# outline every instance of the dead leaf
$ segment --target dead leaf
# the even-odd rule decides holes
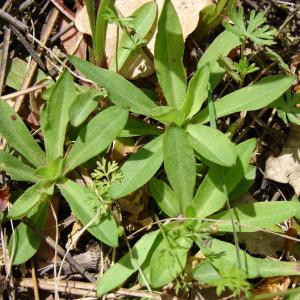
[[[297,196],[300,196],[300,127],[291,125],[289,134],[284,147],[278,157],[270,156],[267,160],[264,174],[266,178],[279,182],[284,183],[289,183],[294,189]]]
[[[70,29],[70,30],[60,37],[63,46],[68,54],[76,56],[85,60],[86,60],[87,44],[84,38],[84,34],[79,31],[75,28],[74,27]],[[66,18],[62,18],[61,22],[59,26],[59,31],[61,31],[69,25],[69,24]]]
[[[275,293],[285,291],[287,290],[292,280],[288,277],[272,277],[266,279],[258,286],[253,290],[253,295],[255,296],[263,294],[271,293]],[[279,300],[284,299],[284,296],[275,296],[277,297],[272,297],[265,300]]]
[[[150,225],[153,221],[150,214],[148,207],[149,197],[145,187],[140,189],[124,198],[119,199],[118,201],[123,211],[123,217],[124,215],[123,222],[124,226],[129,230],[136,230],[141,227]]]
[[[239,242],[244,243],[248,252],[253,255],[260,255],[265,256],[271,258],[278,258],[281,253],[285,250],[285,238],[270,233],[264,232],[254,232],[252,233],[239,233]]]
[[[75,16],[75,25],[78,31],[79,31],[82,33],[87,34],[91,36],[92,35],[91,28],[89,20],[88,11],[87,13],[86,4],[84,7],[77,11],[76,15]]]
[[[212,0],[204,0],[200,1],[196,0],[171,0],[174,6],[178,15],[182,28],[184,39],[191,33],[192,33],[198,24],[200,11],[207,6],[213,4]],[[154,73],[154,67],[152,63],[146,55],[142,53],[134,57],[134,64],[131,60],[131,68],[129,69],[124,67],[122,71],[123,76],[129,79],[137,79],[142,77],[146,77]],[[122,17],[130,17],[137,8],[146,3],[150,0],[116,0],[115,6]],[[108,63],[110,65],[115,54],[117,35],[117,26],[114,24],[109,24],[107,29],[106,52]],[[156,33],[155,32],[147,45],[151,52],[154,53],[154,48]],[[158,6],[158,14],[160,14],[163,6],[164,0],[157,0],[156,2]],[[121,30],[120,35],[121,37]]]
[[[6,210],[9,204],[10,193],[10,189],[9,186],[6,185],[0,189],[0,212],[2,212]]]
[[[117,162],[121,162],[123,161],[138,150],[138,146],[134,140],[135,139],[129,138],[119,138],[114,142],[114,146],[113,149],[111,153],[111,159]]]
[[[76,219],[74,223],[73,224],[72,229],[70,234],[68,234],[68,237],[65,248],[68,249],[73,250],[77,250],[77,246],[79,241],[79,238],[81,234],[81,231],[83,227],[81,223]]]

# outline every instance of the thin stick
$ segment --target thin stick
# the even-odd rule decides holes
[[[36,275],[35,268],[33,260],[31,260],[31,267],[32,279],[33,283],[34,297],[35,300],[39,300],[40,299],[39,296],[38,286],[37,279]]]
[[[5,27],[4,31],[3,44],[2,55],[1,59],[0,74],[0,95],[2,94],[4,83],[6,72],[7,62],[9,47],[10,38],[11,34],[11,29],[6,26]]]
[[[45,45],[50,35],[58,17],[59,13],[58,9],[53,9],[50,14],[46,27],[42,34],[41,39],[41,43]],[[22,85],[21,89],[25,89],[28,88],[32,80],[37,68],[37,64],[33,59],[30,63],[26,76],[22,84]],[[22,104],[24,99],[24,95],[22,95],[17,98],[14,107],[14,111],[18,112]],[[38,52],[42,53],[42,49],[38,49]]]
[[[57,248],[59,236],[58,235],[59,231],[58,230],[58,221],[57,217],[56,212],[52,204],[53,203],[50,203],[51,209],[55,222],[55,241],[54,258],[53,266],[54,274],[54,278],[57,278],[58,281],[57,270]],[[55,295],[55,299],[58,300],[59,300],[59,297],[57,289],[54,290]]]
[[[25,25],[20,21],[9,14],[2,9],[0,9],[0,18],[7,22],[7,23],[11,24],[18,29],[23,32],[27,31],[28,27]]]
[[[75,23],[74,22],[70,22],[65,28],[56,34],[50,39],[50,43],[52,44],[53,43],[63,35],[66,33],[75,26]]]
[[[38,90],[42,89],[46,87],[50,84],[50,82],[46,82],[35,86],[29,87],[31,88],[22,89],[16,92],[15,92],[2,96],[1,97],[2,100],[9,100],[18,97],[22,95],[25,95],[35,91]]]
[[[4,4],[2,8],[3,11],[7,11],[10,7],[13,1],[14,0],[7,0]]]
[[[75,21],[75,18],[73,13],[65,6],[61,0],[50,0],[59,11],[73,22]]]
[[[96,292],[96,288],[95,284],[87,283],[83,283],[72,281],[66,281],[60,280],[58,288],[59,292],[69,293],[70,294],[89,297],[97,297]],[[140,291],[132,289],[127,289],[121,288],[114,293],[110,293],[106,295],[106,299],[115,299],[116,297],[121,295],[129,297],[133,297],[150,299],[159,300],[165,299],[166,300],[170,299],[175,300],[179,300],[184,299],[174,296],[170,296],[155,292],[151,293],[144,291]],[[55,284],[55,280],[47,279],[38,279],[38,285],[40,289],[48,290],[52,292]],[[24,279],[19,279],[15,281],[16,286],[21,287],[32,288],[33,284],[31,278],[22,278]]]
[[[28,0],[24,1],[24,2],[20,4],[19,9],[20,12],[23,12],[25,10],[34,3],[35,0]]]
[[[17,38],[19,41],[31,56],[34,59],[41,69],[45,71],[46,69],[46,68],[43,62],[40,57],[32,47],[27,40],[14,26],[10,25],[10,27],[14,34]]]

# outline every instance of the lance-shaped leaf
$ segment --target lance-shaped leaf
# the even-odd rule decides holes
[[[129,107],[132,112],[140,114],[150,116],[150,110],[156,107],[156,104],[144,93],[138,88],[124,78],[120,75],[116,73],[96,66],[90,63],[75,57],[69,57],[69,59],[74,66],[86,77],[100,86],[102,86],[107,90],[109,99],[116,105],[125,107]]]
[[[243,177],[248,169],[248,167],[251,155],[255,149],[256,143],[255,139],[250,139],[236,146],[236,152],[238,156],[236,166],[226,168],[215,165],[212,165],[204,179],[201,183],[191,204],[194,212],[194,217],[200,217],[198,218],[206,217],[219,210],[225,205],[226,199],[226,195],[223,189],[224,180],[229,194],[237,185]],[[220,168],[223,168],[223,176]]]
[[[197,70],[190,81],[188,87],[187,92],[184,99],[183,109],[182,109],[185,114],[187,118],[193,117],[200,109],[203,103],[206,99],[208,94],[208,85],[209,81],[210,69],[208,64],[207,64]]]
[[[232,49],[237,47],[241,44],[241,40],[238,36],[226,30],[219,34],[216,38],[210,45],[201,58],[197,66],[197,70],[198,69],[202,68],[205,64],[209,64],[210,68],[210,82],[213,90],[217,86],[222,79],[225,72],[225,70],[219,66],[218,62],[218,58],[222,55],[227,56]]]
[[[246,204],[235,207],[231,209],[231,213],[228,211],[224,211],[217,214],[211,216],[212,219],[216,219],[222,221],[216,223],[219,231],[226,232],[230,232],[233,230],[230,222],[231,218],[230,215],[232,214],[234,222],[235,222],[241,225],[236,225],[236,230],[240,232],[253,232],[258,230],[258,228],[265,228],[275,224],[280,223],[294,216],[300,209],[300,203],[295,201],[275,201],[271,202],[261,202]]]
[[[156,202],[160,208],[167,216],[172,217],[178,217],[181,213],[180,204],[175,194],[169,186],[164,182],[158,179],[154,178],[153,177],[149,183],[149,185],[150,191]]]
[[[131,251],[126,254],[108,270],[104,274],[100,279],[97,286],[97,294],[99,297],[124,283],[134,272],[138,271],[139,266],[141,266],[147,257],[153,244],[161,230],[157,230],[145,235],[131,248]]]
[[[161,287],[169,283],[175,279],[181,273],[184,268],[186,264],[187,254],[192,244],[192,240],[183,236],[171,241],[172,237],[168,238],[164,238],[156,247],[152,255],[150,265],[150,285],[155,288]]]
[[[159,106],[152,110],[151,111],[151,117],[162,122],[162,123],[169,124],[173,123],[179,126],[181,126],[183,123],[185,119],[185,116],[183,112],[181,111],[168,106]]]
[[[80,185],[76,183],[71,180],[67,179],[63,183],[57,184],[63,196],[70,206],[72,211],[77,218],[81,221],[83,225],[87,225],[90,221],[94,219],[94,221],[88,226],[87,230],[92,234],[98,239],[108,245],[114,247],[118,247],[118,228],[115,220],[113,216],[109,212],[105,212],[105,208],[94,192],[88,188]]]
[[[106,11],[109,8],[113,8],[115,0],[102,0],[99,5],[97,15],[95,27],[95,33],[93,36],[94,45],[95,49],[94,50],[97,61],[97,62],[100,66],[102,64],[104,59],[105,59],[105,52],[106,34],[108,22],[109,21],[105,19],[103,15]]]
[[[132,119],[128,119],[128,120],[125,126],[119,135],[119,137],[129,137],[138,136],[149,135],[153,135],[155,136],[160,135],[161,131],[155,127],[144,122],[139,120]]]
[[[86,126],[82,128],[76,141],[74,145],[68,155],[65,161],[64,168],[64,174],[68,173],[68,172],[97,155],[106,149],[110,144],[118,135],[126,124],[128,115],[128,110],[124,108],[115,106],[106,109],[95,116]]]
[[[12,260],[12,265],[17,265],[22,264],[29,260],[38,250],[40,246],[41,240],[39,236],[28,227],[25,223],[21,222],[15,229],[10,239],[9,244],[9,253]],[[44,228],[49,204],[46,200],[36,207],[28,214],[28,218],[37,229],[42,232]]]
[[[196,179],[196,165],[194,153],[191,145],[188,138],[188,134],[180,127],[170,126],[164,135],[163,146],[163,155],[165,170],[167,174],[168,179],[180,203],[181,210],[184,214],[185,210],[190,203],[193,198],[193,192]]]
[[[18,181],[37,182],[39,179],[34,173],[35,170],[30,167],[12,155],[4,151],[0,150],[0,171],[5,171],[13,180]]]
[[[175,8],[170,0],[165,0],[158,24],[158,31],[156,37],[154,55],[154,61],[157,74],[158,80],[163,91],[165,97],[169,105],[170,106],[181,111],[186,91],[186,75],[184,66],[182,61],[184,52],[184,41],[181,27]]]
[[[247,87],[240,89],[229,94],[221,98],[214,103],[215,110],[217,118],[225,116],[236,112],[248,110],[251,111],[260,109],[267,106],[278,99],[292,84],[295,79],[295,76],[281,75],[272,75],[262,79],[257,83]],[[195,123],[205,123],[209,121],[209,112],[208,107],[195,116],[192,122]]]
[[[215,239],[213,239],[211,246],[208,250],[208,254],[213,252],[215,254],[201,263],[193,272],[193,276],[197,281],[213,284],[216,280],[220,280],[221,277],[217,270],[226,267],[231,268],[231,266],[237,266],[237,259],[235,245]],[[267,277],[280,276],[299,275],[300,271],[299,262],[286,262],[257,258],[252,257],[244,251],[239,250],[241,258],[242,269],[246,271],[247,278]]]
[[[87,91],[79,94],[73,102],[70,107],[68,112],[70,121],[71,124],[76,127],[80,126],[87,118],[96,108],[100,99],[100,96],[102,93],[98,91],[93,89],[90,89]]]
[[[40,201],[46,200],[47,196],[52,194],[54,186],[52,184],[45,181],[40,181],[35,184],[26,190],[16,201],[11,208],[8,213],[8,217],[12,219],[19,219],[23,217],[29,213],[29,211],[39,204]]]
[[[132,18],[132,26],[134,29],[134,34],[128,34],[125,30],[123,33],[121,39],[118,44],[117,55],[117,60],[113,56],[112,63],[110,69],[114,71],[121,70],[124,66],[127,66],[127,59],[129,64],[130,58],[138,51],[137,47],[142,46],[136,44],[136,42],[141,42],[143,38],[147,42],[147,36],[153,26],[157,16],[157,5],[154,1],[150,1],[141,6],[133,13]],[[138,41],[134,40],[138,38]]]
[[[69,119],[68,112],[69,108],[76,96],[75,86],[73,82],[73,79],[70,73],[67,70],[59,79],[55,85],[53,89],[51,94],[50,99],[47,103],[47,107],[44,113],[43,118],[43,129],[44,139],[47,157],[48,162],[55,160],[59,157],[63,157],[64,149],[64,145],[66,129]]]
[[[44,153],[35,141],[20,117],[18,115],[9,105],[6,101],[0,100],[0,136],[6,139],[10,146],[11,146],[21,154],[31,163],[35,166],[40,166],[45,164],[46,162]]]
[[[200,155],[209,161],[224,166],[231,166],[235,164],[237,156],[235,152],[234,144],[229,140],[227,136],[218,130],[217,129],[199,124],[194,125],[188,125],[187,130],[190,136],[190,140],[193,147]]]
[[[110,192],[111,197],[115,199],[123,197],[133,192],[148,182],[155,174],[160,167],[162,163],[163,159],[162,150],[162,138],[163,137],[159,136],[144,146],[137,152],[130,157],[124,164],[120,169],[123,175],[123,180],[119,183],[113,183],[111,187]]]

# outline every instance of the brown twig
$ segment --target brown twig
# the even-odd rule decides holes
[[[35,268],[33,260],[31,260],[31,268],[32,278],[34,294],[34,300],[38,300],[40,299],[39,297],[38,284],[36,274]]]
[[[59,11],[73,22],[75,21],[75,18],[73,13],[65,6],[61,0],[50,0],[53,4]]]
[[[28,94],[37,90],[43,89],[49,85],[49,82],[46,82],[41,84],[25,89],[5,95],[1,96],[1,99],[4,100],[9,100],[15,98],[19,96]]]
[[[20,21],[12,16],[8,13],[6,12],[2,9],[0,9],[0,18],[17,28],[19,30],[23,32],[27,31],[28,27],[25,25]]]
[[[74,22],[70,22],[65,28],[56,34],[50,39],[50,43],[52,44],[53,43],[59,38],[75,26],[75,23]]]
[[[42,70],[46,71],[46,68],[43,62],[40,57],[32,47],[27,40],[14,26],[10,25],[10,27],[13,32],[17,38],[24,47],[36,62]]]
[[[57,291],[74,295],[90,297],[97,297],[96,292],[96,286],[95,284],[79,282],[75,281],[66,281],[60,280]],[[106,299],[115,299],[119,296],[142,298],[158,300],[163,300],[161,299],[170,300],[182,300],[184,299],[174,296],[164,295],[160,293],[151,293],[147,291],[141,291],[137,290],[121,288],[114,293],[110,293],[106,295]],[[40,289],[48,290],[53,291],[55,284],[55,280],[49,279],[38,279],[38,285]],[[29,288],[33,288],[33,284],[31,278],[24,278],[15,281],[16,286],[21,287]]]
[[[55,24],[59,14],[58,10],[54,8],[51,12],[47,22],[47,24],[44,31],[42,32],[41,37],[41,43],[45,45],[47,41]],[[35,73],[37,68],[37,64],[33,59],[30,63],[29,67],[22,85],[21,89],[27,89],[31,83],[33,77]],[[25,95],[22,95],[17,98],[15,103],[14,105],[14,109],[17,113],[20,108],[23,102]],[[38,48],[38,52],[41,53],[42,49]]]
[[[11,5],[13,1],[14,0],[7,0],[2,7],[3,12],[4,11],[7,11],[8,9],[8,7],[9,9]]]
[[[34,4],[35,0],[28,0],[24,1],[24,2],[20,4],[19,9],[20,12],[22,12],[27,9],[27,8],[33,4]]]
[[[1,61],[0,70],[0,95],[2,95],[4,83],[5,78],[6,74],[7,60],[8,56],[9,46],[11,31],[6,25],[4,31],[3,45]]]

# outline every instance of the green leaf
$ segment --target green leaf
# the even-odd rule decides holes
[[[123,197],[133,192],[148,182],[155,174],[160,167],[162,163],[163,159],[162,150],[162,138],[163,137],[159,136],[147,144],[137,152],[130,157],[123,165],[120,170],[123,175],[123,180],[119,183],[113,183],[111,187],[110,192],[111,197],[115,199]]]
[[[229,15],[231,19],[234,23],[234,26],[228,22],[224,22],[223,25],[228,31],[230,31],[242,39],[248,38],[258,45],[271,45],[275,44],[274,38],[277,32],[276,29],[270,29],[269,25],[265,25],[261,27],[266,21],[266,19],[263,12],[258,12],[256,15],[255,9],[251,11],[247,26],[245,26],[244,17],[244,10],[242,6],[240,6],[238,12],[234,6]]]
[[[276,202],[275,201],[271,202],[261,202],[246,204],[235,207],[231,209],[231,214],[228,210],[211,216],[212,219],[216,219],[221,221],[225,221],[226,223],[216,222],[219,232],[232,232],[232,226],[230,223],[230,216],[232,214],[234,221],[242,225],[236,225],[236,230],[240,232],[253,232],[258,230],[258,228],[263,228],[279,223],[288,219],[294,216],[300,209],[300,203],[292,201],[280,201]]]
[[[129,107],[132,112],[148,116],[150,115],[150,110],[156,107],[156,104],[138,88],[124,78],[120,75],[116,73],[96,66],[90,63],[75,57],[69,57],[69,59],[74,66],[85,76],[97,84],[104,87],[107,90],[109,99],[115,104],[121,106],[125,107]]]
[[[208,94],[208,87],[210,71],[210,66],[207,64],[200,68],[199,68],[193,76],[189,83],[186,95],[185,95],[183,107],[182,111],[183,111],[188,119],[194,116],[200,109],[203,103],[206,99]]]
[[[70,107],[68,112],[70,121],[71,124],[76,127],[80,126],[97,107],[99,101],[99,97],[102,93],[98,91],[93,89],[90,89],[87,91],[79,94],[73,102]]]
[[[203,40],[203,38],[211,33],[213,29],[219,25],[222,21],[224,17],[224,15],[227,15],[227,11],[231,8],[231,6],[236,4],[236,0],[221,0],[217,2],[216,3],[216,4],[205,6],[200,12],[200,18],[197,27],[193,33],[193,37],[198,41]]]
[[[150,1],[141,6],[134,12],[132,16],[133,20],[132,21],[132,25],[134,29],[134,34],[140,39],[145,39],[152,28],[157,16],[157,5],[154,1]],[[116,66],[116,59],[112,57],[112,63],[110,69],[114,71],[121,70],[124,66],[127,60],[131,58],[135,54],[137,50],[137,46],[133,40],[133,36],[129,35],[126,31],[124,31],[118,46],[117,53],[117,61],[118,69]]]
[[[279,75],[273,75],[264,78],[257,83],[251,86],[246,87],[233,92],[221,98],[217,101],[214,104],[216,115],[218,118],[237,112],[248,110],[257,110],[262,108],[277,100],[292,84],[295,79],[295,76]],[[205,123],[209,121],[209,114],[208,107],[195,116],[192,122],[195,123]]]
[[[215,254],[201,263],[193,272],[193,276],[197,281],[213,284],[214,281],[220,279],[220,274],[216,271],[227,265],[236,265],[237,261],[235,245],[215,239],[214,238],[209,252]],[[260,277],[286,276],[291,275],[299,275],[300,273],[299,262],[286,262],[257,258],[252,257],[244,251],[240,250],[242,269],[246,270],[247,277],[250,279]]]
[[[16,201],[11,208],[8,213],[8,218],[15,219],[19,219],[23,217],[28,214],[28,213],[31,209],[39,204],[39,203],[47,198],[47,196],[52,194],[54,186],[50,183],[48,183],[44,181],[40,181],[35,184],[26,190]]]
[[[160,135],[161,131],[153,126],[146,123],[142,121],[129,118],[125,126],[119,135],[119,137],[128,137],[148,135],[153,135],[155,136]]]
[[[76,141],[74,145],[66,158],[64,166],[64,174],[66,174],[73,169],[97,155],[106,149],[118,135],[126,124],[128,115],[128,110],[121,107],[114,106],[106,109],[95,116],[86,126],[82,128]]]
[[[94,44],[95,28],[95,18],[94,5],[93,0],[86,0],[86,7],[89,19],[89,23],[91,30],[93,41]]]
[[[182,128],[171,126],[167,130],[164,136],[163,145],[163,153],[164,165],[167,176],[170,183],[180,203],[181,207],[183,214],[190,203],[193,198],[193,194],[196,177],[196,165],[194,153],[186,132]]]
[[[175,8],[170,0],[166,0],[162,9],[158,24],[158,29],[156,37],[154,53],[154,61],[159,83],[163,91],[165,97],[169,105],[170,106],[181,111],[186,91],[186,75],[184,66],[182,61],[184,52],[184,41],[181,26]]]
[[[62,172],[63,160],[61,157],[59,157],[53,161],[50,162],[47,166],[36,169],[35,174],[36,175],[44,179],[45,180],[54,181],[59,178]]]
[[[24,74],[26,74],[28,67],[28,62],[25,61],[15,56],[12,60],[8,60],[8,66],[7,64],[6,74],[5,85],[10,87],[16,90],[18,90],[22,89],[22,84],[24,80]],[[33,78],[32,84],[36,82],[41,82],[47,79],[47,74],[46,74],[41,70],[39,68]],[[0,52],[0,58],[1,56],[2,52],[1,54]]]
[[[152,255],[150,265],[150,285],[154,288],[158,288],[163,286],[169,283],[175,279],[183,270],[186,264],[187,254],[192,244],[191,240],[187,238],[182,236],[174,240],[170,237],[165,237],[159,244],[155,249]]]
[[[141,266],[145,260],[153,244],[161,230],[156,230],[156,231],[146,234],[131,248],[131,251],[126,254],[108,270],[104,274],[100,279],[97,285],[97,296],[99,297],[117,287],[124,283],[132,274],[138,270],[138,266]]]
[[[185,116],[183,112],[168,106],[160,106],[151,110],[151,117],[162,122],[166,124],[170,124],[173,123],[179,126],[181,126],[183,123],[185,119]]]
[[[149,183],[149,186],[151,194],[160,208],[167,216],[172,217],[178,217],[181,213],[180,205],[178,200],[175,194],[169,186],[164,182],[158,179],[154,178],[153,177]]]
[[[255,180],[256,176],[256,167],[251,165],[249,165],[245,172],[244,176],[236,187],[230,192],[229,197],[232,200],[237,198],[243,194],[244,193],[248,191],[248,190],[253,184]]]
[[[27,225],[21,222],[15,229],[10,239],[9,244],[9,254],[12,259],[12,265],[19,265],[24,263],[27,261],[36,253],[40,246],[41,240]],[[36,207],[29,213],[28,217],[33,224],[42,232],[44,229],[49,204],[46,200]]]
[[[35,166],[40,166],[45,164],[46,162],[44,153],[35,141],[20,117],[15,112],[9,105],[6,101],[0,100],[0,136],[6,139],[10,146],[11,146],[27,159],[31,163]]]
[[[98,239],[104,243],[112,247],[118,247],[118,228],[116,222],[114,218],[110,212],[105,212],[104,206],[93,191],[86,187],[80,185],[72,181],[73,180],[66,179],[63,183],[57,184],[63,196],[70,206],[72,211],[77,218],[81,221],[83,225],[87,225],[92,219],[96,217],[95,221],[89,226],[88,226],[87,230],[92,234]]]
[[[69,121],[68,112],[69,108],[76,96],[76,92],[75,87],[72,76],[68,71],[65,71],[61,77],[60,77],[55,85],[50,97],[50,99],[47,103],[47,107],[44,113],[42,125],[45,145],[47,157],[48,162],[55,160],[59,157],[63,157],[64,151],[64,145],[66,130],[67,125]]]
[[[200,155],[209,161],[224,166],[231,166],[235,164],[237,156],[235,152],[234,144],[229,140],[227,136],[220,131],[214,128],[199,124],[195,125],[187,125],[187,131],[190,136],[190,140],[193,147]]]
[[[38,177],[34,175],[34,169],[25,164],[19,159],[18,159],[12,155],[4,151],[0,150],[0,171],[5,171],[13,180],[18,181],[36,182],[40,179]]]
[[[108,21],[103,17],[103,15],[107,9],[108,8],[112,8],[114,5],[115,0],[102,0],[99,5],[97,15],[95,27],[93,39],[94,43],[94,51],[98,65],[102,65],[103,61],[105,58],[105,54],[106,34]]]
[[[221,209],[225,204],[226,200],[226,196],[223,190],[223,179],[222,174],[220,168],[222,167],[216,165],[212,165],[204,179],[200,185],[192,202],[191,205],[195,213],[194,217],[202,218],[210,215]],[[243,177],[248,167],[249,162],[252,154],[256,146],[256,139],[250,139],[236,146],[237,162],[235,166],[227,168],[223,168],[224,179],[229,194],[238,184]]]
[[[210,80],[212,89],[214,89],[222,79],[225,72],[224,69],[219,66],[218,62],[218,58],[222,55],[227,56],[232,49],[237,47],[242,43],[239,37],[230,32],[225,30],[220,34],[215,39],[210,45],[201,58],[197,66],[198,70],[206,64],[209,64],[211,73]]]

